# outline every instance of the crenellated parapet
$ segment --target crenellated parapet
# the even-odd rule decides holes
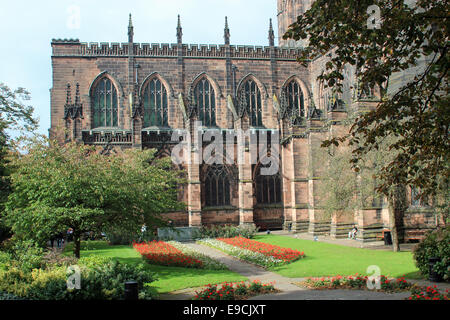
[[[97,57],[127,57],[129,53],[129,43],[99,43],[95,42],[89,43],[81,42],[77,39],[52,39],[53,56]],[[178,57],[178,44],[174,43],[133,43],[133,53],[135,57]],[[227,58],[227,45],[201,44],[182,44],[182,49],[183,57],[190,58],[190,57],[213,58],[223,59]],[[255,59],[270,60],[272,47],[268,46],[229,45],[230,54],[230,58],[235,59]],[[299,53],[297,49],[275,47],[275,57],[280,60],[296,60]]]

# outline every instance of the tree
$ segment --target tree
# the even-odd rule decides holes
[[[329,216],[333,214],[344,214],[358,209],[369,208],[380,204],[384,199],[384,194],[380,195],[376,190],[383,181],[380,177],[383,169],[396,156],[396,152],[388,152],[386,146],[395,142],[391,136],[378,144],[381,146],[376,150],[371,150],[362,157],[358,163],[358,169],[357,173],[351,166],[352,154],[352,150],[348,145],[340,144],[339,146],[331,145],[323,149],[320,153],[320,158],[325,159],[328,165],[322,178],[322,183],[318,190],[324,206],[325,210]],[[391,223],[397,221],[401,215],[405,207],[405,198],[404,189],[397,186],[392,186],[389,190],[388,203],[389,219],[391,222],[390,228],[393,242],[394,251],[400,251],[397,223]],[[352,121],[351,115],[346,122]]]
[[[30,101],[30,93],[23,88],[12,90],[3,83],[0,83],[0,243],[8,232],[3,226],[2,220],[3,212],[3,205],[10,191],[9,174],[7,168],[7,163],[6,156],[10,147],[10,138],[9,133],[13,130],[17,132],[33,132],[37,126],[37,121],[33,116],[33,107],[25,105],[25,101]]]
[[[388,137],[394,137],[393,142],[387,145],[386,152],[395,151],[396,156],[381,168],[377,191],[387,196],[391,204],[395,204],[395,195],[401,186],[411,185],[421,189],[421,197],[435,196],[438,190],[448,188],[450,172],[449,161],[450,146],[448,137],[450,120],[450,104],[448,80],[449,58],[449,11],[449,1],[425,0],[410,1],[396,0],[315,0],[308,11],[298,17],[296,22],[290,26],[283,38],[308,39],[309,46],[304,49],[299,57],[301,63],[307,65],[309,60],[329,53],[330,58],[318,80],[341,93],[344,80],[345,68],[354,67],[361,88],[372,88],[380,91],[382,99],[374,110],[359,115],[351,127],[348,135],[332,138],[324,142],[323,146],[338,145],[346,141],[353,149],[352,163],[355,170],[359,170],[358,166],[366,153],[380,148],[380,143]],[[373,21],[369,19],[368,8],[376,4],[380,10],[381,28],[371,28]],[[397,89],[392,80],[401,72],[414,74]]]
[[[182,209],[182,204],[177,201],[176,183],[180,182],[177,171],[171,170],[170,159],[160,160],[154,159],[154,151],[127,150],[106,157],[92,147],[73,143],[60,145],[56,142],[41,138],[33,140],[27,147],[27,152],[23,154],[16,153],[12,158],[10,166],[14,168],[11,177],[12,191],[6,204],[6,220],[17,237],[32,238],[42,245],[55,233],[64,232],[69,228],[73,228],[74,242],[74,256],[80,257],[80,244],[82,233],[90,231],[104,231],[105,229],[118,227],[133,232],[139,229],[144,223],[148,226],[162,226],[166,224],[163,213]]]

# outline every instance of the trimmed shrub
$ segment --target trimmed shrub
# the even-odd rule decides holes
[[[158,237],[150,230],[144,232],[114,231],[106,232],[106,237],[110,245],[129,245],[134,242],[153,241]]]
[[[435,257],[440,259],[440,262],[436,263],[434,269],[445,281],[449,281],[450,277],[450,225],[448,227],[429,232],[426,236],[414,249],[414,258],[416,262],[416,265],[420,270],[423,275],[429,275],[429,258]]]
[[[193,237],[197,239],[232,238],[240,236],[250,239],[254,237],[254,235],[258,232],[258,228],[253,225],[242,225],[238,226],[228,225],[224,225],[214,226],[215,225],[208,227],[203,225],[199,230],[195,231]]]

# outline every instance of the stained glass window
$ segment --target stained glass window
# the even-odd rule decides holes
[[[205,204],[207,206],[223,206],[231,204],[231,189],[229,175],[226,170],[224,165],[214,164],[208,167],[204,180],[204,184]]]
[[[295,114],[297,114],[303,117],[305,116],[304,96],[300,86],[297,81],[293,80],[292,79],[285,87],[285,91],[288,104],[288,107],[290,111],[295,111]]]
[[[93,126],[94,128],[101,127],[118,127],[118,98],[117,91],[115,87],[110,79],[105,77],[98,81],[93,90],[92,97],[92,106]]]
[[[162,83],[158,78],[153,78],[147,82],[145,88],[144,87],[143,102],[144,115],[143,126],[146,127],[150,127],[154,126],[159,127],[168,127],[168,100],[167,93],[166,89]]]
[[[245,98],[247,109],[248,114],[250,119],[250,124],[257,127],[262,126],[262,105],[261,94],[258,86],[255,81],[250,79],[246,81],[243,85],[243,93]]]
[[[215,117],[216,113],[215,92],[209,81],[205,78],[202,78],[196,85],[194,89],[194,102],[197,107],[199,118],[203,126],[210,127],[216,125],[216,121]]]
[[[255,187],[256,199],[258,204],[278,204],[282,203],[281,177],[279,172],[273,175],[261,175],[261,164],[257,169],[255,175]]]

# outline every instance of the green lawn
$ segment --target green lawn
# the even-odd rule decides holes
[[[366,274],[367,267],[371,265],[375,265],[379,266],[383,275],[394,277],[404,276],[411,279],[421,278],[420,274],[414,263],[413,257],[411,252],[396,252],[373,250],[349,247],[314,241],[297,239],[285,236],[269,235],[257,235],[255,240],[280,246],[304,251],[306,256],[305,258],[287,265],[272,268],[271,270],[283,276],[294,278],[299,277],[309,277],[341,275]]]
[[[160,293],[165,293],[187,288],[191,288],[204,286],[208,284],[215,284],[225,282],[235,282],[248,280],[247,278],[228,270],[208,270],[188,268],[158,266],[145,263],[146,267],[152,272],[156,273],[158,280],[150,284]],[[94,255],[114,258],[121,262],[128,263],[141,263],[143,261],[139,253],[130,246],[119,245],[117,246],[111,246],[104,242],[97,241],[93,242],[83,242],[81,249],[81,257]],[[72,243],[66,247],[66,252],[70,252]]]

